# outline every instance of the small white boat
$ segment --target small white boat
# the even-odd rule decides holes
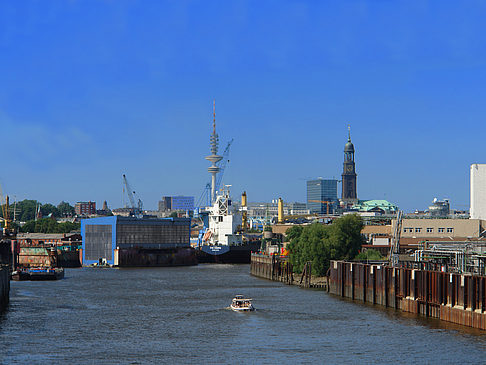
[[[252,299],[248,298],[246,298],[242,295],[236,295],[233,299],[231,304],[230,307],[233,311],[240,312],[250,311],[254,311],[255,309],[251,303]]]

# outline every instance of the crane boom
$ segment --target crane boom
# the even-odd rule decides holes
[[[329,216],[329,210],[330,212],[329,205],[330,204],[334,203],[330,201],[311,200],[308,200],[308,202],[312,202],[317,203],[326,204],[327,213]]]
[[[129,184],[125,174],[123,174],[123,182],[129,199],[130,203],[132,209],[135,214],[141,214],[143,210],[143,204],[141,199],[138,199],[136,203],[135,194],[136,194]]]
[[[228,159],[229,155],[230,147],[234,140],[235,139],[231,139],[228,143],[223,153],[223,157],[218,167],[220,168],[220,172],[217,178],[216,187],[216,192],[220,188],[222,180]]]
[[[230,147],[235,139],[231,139],[228,143],[222,154],[223,158],[220,162],[216,163],[217,167],[221,169],[220,170],[216,183],[215,188],[216,192],[220,188],[225,168],[228,161],[229,151],[230,153]],[[196,204],[197,208],[203,205],[201,204],[207,205],[211,205],[210,198],[210,188],[211,184],[207,183],[203,191]]]

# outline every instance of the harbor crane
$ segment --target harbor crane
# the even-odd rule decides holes
[[[327,215],[329,215],[329,205],[333,203],[334,202],[328,201],[312,200],[308,200],[308,202],[318,203],[325,204],[326,204]]]
[[[136,196],[136,192],[133,190],[129,184],[125,174],[123,174],[123,178],[124,188],[125,189],[128,196],[133,214],[137,216],[141,216],[143,213],[143,203],[141,199]]]
[[[12,226],[11,227],[12,219],[9,213],[12,211],[12,207],[10,205],[10,199],[8,195],[3,196],[3,190],[0,184],[0,196],[1,212],[3,220],[4,220],[3,233],[7,235],[13,233],[14,230]],[[15,222],[15,213],[16,201],[15,204],[13,208],[14,220]]]
[[[217,179],[216,187],[216,191],[220,190],[222,180],[226,166],[227,162],[229,162],[229,158],[228,160],[230,148],[234,140],[235,139],[231,139],[228,143],[223,153],[223,157],[221,161],[219,163],[220,172]]]
[[[3,193],[0,189],[0,199],[2,210],[2,214],[4,221],[4,230],[5,232],[9,230],[10,228],[10,220],[11,222],[9,215],[9,197],[7,194],[4,199]]]

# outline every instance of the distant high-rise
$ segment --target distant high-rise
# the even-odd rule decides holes
[[[333,213],[335,204],[338,198],[338,180],[332,179],[324,179],[321,178],[313,180],[307,180],[307,209],[309,209],[311,213],[325,214],[328,212]]]
[[[470,168],[470,219],[481,219],[486,220],[486,164],[472,164]]]
[[[162,212],[174,210],[173,211],[181,210],[179,211],[192,211],[194,208],[194,196],[163,196],[161,201],[159,201],[159,211]]]
[[[344,152],[344,158],[342,178],[342,199],[344,203],[352,203],[357,201],[357,185],[356,183],[357,177],[354,158],[355,151],[353,143],[351,142],[349,126],[348,129],[348,140],[345,145]]]

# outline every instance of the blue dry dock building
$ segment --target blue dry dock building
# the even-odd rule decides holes
[[[165,266],[188,265],[196,264],[195,252],[190,246],[190,218],[183,218],[147,219],[131,217],[112,216],[87,219],[83,219],[81,223],[83,265],[102,263],[118,266]]]

